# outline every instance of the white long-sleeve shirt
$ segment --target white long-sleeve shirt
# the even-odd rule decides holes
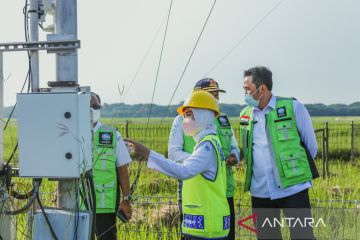
[[[193,177],[199,174],[203,174],[203,176],[211,180],[215,179],[217,172],[217,162],[215,150],[210,142],[206,141],[201,143],[191,155],[187,153],[185,158],[180,163],[173,160],[175,159],[167,159],[162,155],[151,150],[148,160],[147,166],[152,169],[156,170],[176,179],[181,180],[185,180]],[[215,129],[207,129],[194,136],[197,143],[205,136],[209,134],[216,134]]]
[[[183,116],[179,115],[174,119],[171,129],[168,144],[168,151],[169,159],[176,162],[181,162],[183,161],[191,155],[183,150],[184,140],[184,133],[181,127],[181,124],[183,120]],[[231,153],[235,154],[238,160],[239,160],[239,155],[240,153],[233,129],[232,128],[233,135],[231,141]]]
[[[266,126],[266,119],[265,117],[271,110],[276,109],[276,96],[273,95],[268,104],[264,109],[254,108],[254,119],[257,123],[254,125],[253,142],[253,172],[250,190],[252,196],[260,198],[267,198],[276,199],[289,196],[299,192],[312,186],[312,182],[310,181],[302,183],[283,189],[277,185],[273,171],[273,167],[276,166],[274,155],[272,151],[271,143],[267,135]],[[297,129],[302,140],[313,158],[315,158],[317,151],[317,144],[315,135],[310,116],[304,105],[295,100],[293,102],[294,112],[296,120]]]

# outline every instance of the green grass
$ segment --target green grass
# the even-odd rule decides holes
[[[135,201],[133,218],[127,225],[118,223],[119,234],[126,232],[125,236],[121,234],[121,239],[178,239],[177,228],[178,219],[176,203],[176,197],[177,181],[164,175],[146,168],[143,162],[143,166],[135,195],[143,197]],[[330,162],[330,178],[318,178],[309,192],[311,199],[315,200],[313,204],[328,207],[329,200],[360,200],[360,184],[359,180],[360,164],[360,158],[349,161],[348,155],[342,158],[332,158]],[[130,137],[144,142],[161,153],[166,153],[168,134],[173,119],[168,118],[165,122],[165,126],[160,129],[157,125],[159,119],[151,119],[146,139],[144,135],[146,125],[143,119],[138,119],[129,125]],[[353,119],[344,118],[340,121],[329,123],[330,133],[337,129],[337,134],[330,135],[330,149],[336,149],[340,151],[348,151],[351,138],[349,134],[349,121]],[[249,193],[243,193],[245,167],[241,163],[234,171],[237,186],[235,195],[235,199],[242,200],[237,202],[237,207],[241,207],[241,211],[237,213],[237,218],[248,216],[251,208],[243,205],[248,205],[250,201]],[[45,206],[56,206],[56,182],[44,180],[41,189],[41,197]],[[17,129],[14,121],[7,129],[5,133],[5,159],[8,159],[17,141]],[[28,239],[24,236],[28,230],[26,213],[13,218],[13,222],[16,227],[18,239]],[[14,178],[16,190],[24,192],[31,187],[31,179]],[[117,126],[125,137],[125,129],[122,124],[124,123],[123,119],[104,119],[103,122]],[[340,232],[344,229],[346,236],[351,236],[354,226],[350,223],[341,225],[336,231]],[[133,161],[130,166],[131,183],[134,178],[139,166],[139,162]],[[323,127],[324,118],[314,118],[314,127],[319,128]],[[15,201],[11,203],[15,209],[24,205],[24,201]],[[360,135],[358,131],[355,140],[358,153],[359,153]],[[319,172],[322,173],[322,160],[317,158],[316,162]],[[18,161],[16,153],[12,166],[17,166]],[[342,207],[341,203],[334,202],[334,206]],[[237,119],[231,119],[235,127]],[[328,237],[331,232],[321,235]],[[335,218],[334,222],[344,221]],[[341,236],[333,236],[335,240]],[[241,234],[247,234],[239,230]],[[330,121],[330,118],[324,119]]]
[[[119,233],[127,233],[122,235],[122,239],[159,239],[160,235],[167,239],[177,239],[177,226],[179,217],[177,212],[176,197],[177,180],[171,178],[152,170],[148,169],[144,165],[135,195],[140,196],[133,205],[133,219],[127,224],[118,223]],[[321,211],[325,211],[329,206],[329,200],[360,200],[360,185],[358,179],[358,175],[360,168],[360,159],[353,163],[345,163],[336,160],[331,162],[330,167],[331,176],[328,178],[319,178],[314,181],[314,186],[309,190],[310,197],[313,201],[314,206],[322,206]],[[237,220],[249,215],[251,211],[248,205],[250,202],[250,195],[242,191],[244,180],[245,167],[242,164],[234,169],[235,177],[237,186],[235,196],[238,210],[241,203],[240,213],[237,210]],[[43,203],[47,206],[56,206],[56,196],[54,193],[56,189],[56,182],[50,181],[44,181],[41,188]],[[23,233],[27,231],[26,220],[26,214],[21,214],[16,219],[19,239],[25,239]],[[18,190],[25,189],[29,189],[31,185],[29,179],[21,179],[19,178],[14,180],[19,184]],[[344,227],[345,233],[354,231],[354,226],[349,223],[349,227],[344,226],[339,222],[337,222],[338,231],[341,233]],[[130,166],[130,171],[132,181],[138,169],[139,162],[133,162]],[[322,162],[318,159],[317,163],[320,173],[322,170]],[[334,202],[334,207],[338,207],[341,209],[343,204]],[[248,233],[239,227],[238,231],[242,234]],[[342,217],[334,213],[330,214],[333,218]],[[324,236],[332,233],[326,232],[324,233],[318,232]],[[20,207],[23,203],[19,202],[15,207]],[[354,216],[348,213],[349,217],[354,217]],[[349,209],[348,212],[354,210]]]

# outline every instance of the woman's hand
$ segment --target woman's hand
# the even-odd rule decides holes
[[[150,149],[145,146],[142,144],[133,140],[129,139],[124,139],[125,142],[127,142],[130,148],[130,151],[137,154],[142,157],[146,160],[148,159],[150,153]]]

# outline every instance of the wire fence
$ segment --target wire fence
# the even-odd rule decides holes
[[[125,224],[118,221],[117,226],[119,239],[179,239],[180,235],[180,220],[178,203],[175,191],[176,185],[175,180],[173,185],[166,183],[167,188],[174,190],[166,193],[162,193],[158,191],[159,195],[143,195],[150,193],[141,191],[134,197],[132,203],[133,215],[131,220]],[[336,240],[347,239],[360,239],[360,202],[357,200],[326,200],[317,198],[310,200],[312,208],[312,216],[316,224],[321,220],[321,224],[314,227],[314,233],[317,239],[332,239]],[[256,234],[240,225],[239,221],[252,216],[251,199],[247,197],[237,195],[234,197],[235,213],[235,227],[236,239],[256,239]],[[13,217],[11,222],[13,227],[17,233],[17,239],[30,239],[32,229],[30,216],[25,211],[24,213]],[[57,183],[50,181],[45,190],[40,193],[41,201],[48,207],[56,207],[58,196],[55,188]],[[281,228],[283,239],[290,239],[289,229],[286,225]],[[14,209],[20,208],[25,202],[21,201],[15,200],[10,203]],[[247,221],[243,223],[250,227],[254,227],[251,221]],[[154,179],[154,176],[149,177]]]
[[[179,239],[180,235],[179,220],[179,213],[176,197],[146,197],[142,196],[135,199],[134,204],[134,211],[132,219],[128,224],[118,224],[118,233],[122,239]],[[317,239],[359,239],[360,235],[360,224],[359,203],[355,201],[327,200],[314,199],[310,201],[312,206],[312,216],[314,223],[313,231]],[[237,224],[240,220],[248,217],[252,215],[251,203],[249,199],[235,199],[235,227],[236,239],[256,239],[256,233],[248,229]],[[289,239],[290,235],[288,227],[284,226],[282,230],[283,239]],[[254,227],[251,221],[243,223],[250,227]]]
[[[176,197],[176,181],[168,178],[160,178],[154,173],[145,169],[138,185],[138,194],[133,202],[133,218],[128,224],[117,223],[119,239],[179,239],[180,234],[178,205]],[[329,162],[333,159],[348,161],[358,159],[360,155],[360,123],[356,122],[315,122],[314,126],[318,144],[318,159],[317,164],[324,177],[329,177]],[[360,239],[360,227],[359,202],[355,200],[343,201],[341,195],[339,200],[329,200],[313,199],[311,203],[314,218],[323,218],[327,227],[313,228],[317,239]],[[140,141],[160,153],[167,155],[167,145],[172,121],[166,121],[160,125],[155,121],[151,122],[146,131],[146,122],[116,122],[112,124],[118,128],[124,138],[129,137]],[[12,218],[12,224],[17,230],[18,239],[27,239],[31,232],[31,227],[25,223],[31,221],[25,213]],[[236,195],[235,199],[236,221],[252,215],[250,199],[243,199],[243,195]],[[58,197],[54,187],[55,182],[53,187],[47,187],[41,191],[41,198],[46,206],[56,206]],[[256,239],[256,234],[236,224],[236,233],[237,239]],[[338,191],[337,180],[332,184],[324,185],[325,191]],[[241,149],[239,129],[238,123],[232,123],[235,133]],[[132,178],[136,169],[138,162],[134,160],[130,173]],[[24,203],[16,201],[11,204],[14,210],[18,208]],[[284,227],[283,232],[284,239],[289,239],[289,230]],[[359,199],[355,188],[349,199]],[[239,175],[244,174],[241,166],[235,173]],[[18,185],[26,190],[31,186],[26,186]],[[323,193],[315,197],[323,198]],[[339,170],[332,169],[333,173]],[[347,191],[345,187],[341,190]],[[145,130],[147,134],[145,139]]]
[[[118,239],[140,239],[155,239],[174,240],[180,238],[180,216],[179,212],[178,201],[175,196],[146,196],[138,195],[133,197],[132,205],[133,211],[132,219],[127,223],[117,222]],[[356,240],[360,238],[360,202],[356,200],[331,200],[311,199],[310,202],[312,211],[313,229],[316,239],[343,240]],[[235,214],[235,229],[236,239],[256,239],[256,233],[240,225],[239,222],[253,215],[250,198],[234,198]],[[13,217],[13,223],[23,238],[18,239],[28,239],[31,227],[27,224],[19,224],[19,220],[22,222],[28,222],[26,214],[17,215],[17,221]],[[48,206],[55,205],[56,198],[53,192],[43,192],[41,195],[42,201],[46,202]],[[287,221],[281,228],[283,239],[290,239],[290,234]],[[250,220],[243,222],[243,224],[251,228],[255,228],[254,223]],[[281,214],[281,218],[285,217]]]
[[[322,158],[333,159],[338,159],[346,161],[350,161],[360,157],[360,122],[314,122],[313,126],[315,130],[318,146],[318,156]],[[130,121],[125,121],[112,124],[115,125],[124,137],[129,137],[140,141],[152,149],[167,156],[168,151],[167,149],[169,136],[171,128],[171,122],[167,121],[160,125],[155,121],[150,124],[148,128],[145,123],[137,122],[133,123]],[[242,147],[240,136],[239,123],[232,123],[232,125],[241,150]],[[145,136],[145,132],[147,131],[146,139]]]

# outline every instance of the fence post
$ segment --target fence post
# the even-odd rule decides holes
[[[355,160],[354,159],[355,143],[355,136],[354,121],[352,121],[351,126],[351,161]]]
[[[129,130],[128,132],[129,128],[128,130],[129,125],[129,121],[127,119],[125,122],[125,135],[127,140],[129,137]]]
[[[329,158],[328,160],[329,154],[329,129],[328,122],[326,122],[325,127],[325,141],[326,139],[325,146],[325,153],[326,169],[326,173],[328,177],[330,176],[329,167]]]
[[[326,141],[325,136],[325,129],[321,129],[322,131],[321,130],[322,136],[322,159],[323,175],[324,180],[326,177],[326,169],[325,160],[326,152],[325,154],[326,150],[325,152],[326,148],[325,150],[326,146],[325,141]]]

